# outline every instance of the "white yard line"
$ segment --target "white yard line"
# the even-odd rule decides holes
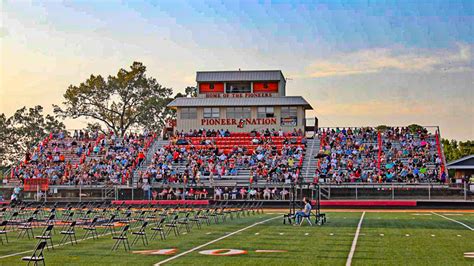
[[[197,250],[214,243],[231,236],[238,233],[246,230],[256,226],[281,217],[282,216],[277,216],[265,220],[260,222],[255,223],[251,225],[228,234],[201,245],[176,255],[165,260],[159,262],[153,265],[156,266],[163,265],[163,264],[176,259],[187,254]]]
[[[437,213],[433,212],[432,213],[443,218],[457,223],[464,226],[465,227],[472,231],[474,231],[474,228],[471,227],[463,223],[453,219]]]
[[[352,259],[355,252],[356,247],[358,238],[360,233],[361,226],[365,215],[365,211],[364,211],[361,216],[360,220],[358,224],[354,238],[352,244],[350,252],[347,258],[346,265],[346,266],[350,266],[352,263]]]

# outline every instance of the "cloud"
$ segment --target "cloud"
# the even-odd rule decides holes
[[[439,71],[448,72],[464,72],[473,70],[472,61],[472,46],[467,44],[458,43],[455,50],[424,50],[388,48],[383,48],[367,49],[349,53],[339,54],[318,60],[308,66],[303,77],[308,78],[315,78],[326,77],[376,73],[386,71],[414,72],[414,73]]]

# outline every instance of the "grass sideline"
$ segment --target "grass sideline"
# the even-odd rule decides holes
[[[323,226],[309,226],[295,227],[282,224],[282,219],[275,219],[249,227],[254,224],[280,215],[275,212],[241,218],[210,226],[203,225],[202,229],[195,228],[188,234],[177,237],[171,235],[165,242],[155,238],[146,248],[139,242],[131,251],[177,248],[178,254],[220,238],[222,239],[170,261],[164,265],[341,265],[345,265],[362,212],[352,210],[348,212],[327,212],[328,223]],[[393,212],[385,210],[381,212],[367,211],[361,225],[360,232],[351,265],[474,265],[474,258],[464,258],[464,253],[474,252],[474,232],[459,224],[432,213],[423,211]],[[174,256],[170,255],[145,255],[126,252],[122,250],[111,252],[111,248],[114,242],[109,234],[96,240],[89,239],[79,242],[77,246],[68,245],[55,247],[54,251],[45,251],[46,265],[153,265]],[[10,254],[32,250],[36,240],[16,239],[17,232],[11,232],[9,245],[0,245],[0,265],[26,265],[19,259],[29,253],[1,258]],[[442,211],[438,213],[474,228],[474,212]],[[210,249],[241,249],[247,251],[246,255],[226,256],[215,256],[203,255],[198,252]],[[263,249],[278,250],[287,250],[283,253],[258,253],[254,251]],[[77,227],[78,239],[82,238],[83,229]],[[54,236],[55,244],[59,243],[60,237],[58,232]],[[36,235],[42,230],[36,229]]]

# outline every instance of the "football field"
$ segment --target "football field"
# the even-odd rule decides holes
[[[193,226],[189,232],[183,226],[178,237],[171,231],[165,240],[159,238],[151,239],[152,232],[149,227],[146,232],[149,243],[145,246],[141,239],[131,247],[131,251],[125,251],[122,243],[116,251],[110,250],[115,242],[109,233],[103,233],[103,229],[98,225],[99,239],[83,238],[84,231],[80,226],[76,227],[77,245],[66,244],[58,245],[62,237],[59,231],[60,225],[56,225],[57,231],[53,233],[54,249],[44,250],[45,261],[47,265],[474,265],[474,212],[432,210],[415,211],[387,210],[322,211],[327,215],[327,223],[322,226],[310,226],[306,223],[301,226],[283,225],[282,213],[270,210],[262,214],[251,214],[217,223],[211,220],[211,225]],[[8,231],[9,243],[4,242],[0,247],[0,265],[26,265],[21,258],[32,254],[37,241],[26,237],[18,238],[18,230]],[[44,228],[34,228],[35,235],[39,235]],[[129,234],[128,238],[131,243],[136,235]],[[132,230],[137,233],[140,222]],[[120,230],[122,226],[117,226],[116,230]]]

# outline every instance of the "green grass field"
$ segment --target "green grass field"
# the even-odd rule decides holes
[[[189,233],[176,237],[172,234],[164,241],[157,238],[145,246],[140,242],[132,247],[132,252],[125,252],[122,245],[118,251],[110,251],[114,242],[109,235],[103,235],[98,240],[86,239],[73,246],[69,244],[55,247],[54,250],[45,251],[46,265],[152,265],[167,260],[163,265],[345,265],[355,237],[357,227],[361,219],[362,211],[354,212],[327,212],[327,223],[322,226],[310,226],[306,224],[300,227],[296,227],[282,224],[281,214],[274,213],[258,214],[247,216],[217,224],[205,225],[200,229],[194,228]],[[442,217],[430,212],[379,212],[367,211],[362,221],[351,265],[474,265],[474,258],[465,258],[463,253],[474,252],[474,231],[468,228],[474,228],[474,213],[438,212]],[[20,258],[31,254],[37,240],[17,239],[18,232],[9,232],[9,244],[0,245],[0,265],[26,265]],[[234,249],[245,250],[247,254],[230,256],[201,255],[199,251],[212,249]],[[131,253],[134,251],[167,249],[176,248],[177,252],[172,255],[147,255]],[[275,253],[257,253],[256,250],[282,250],[287,252]],[[84,230],[77,227],[77,236],[80,240]],[[57,232],[53,237],[55,244],[59,243],[60,236]],[[453,219],[464,224],[458,223],[445,218]],[[38,235],[41,229],[35,229]]]

